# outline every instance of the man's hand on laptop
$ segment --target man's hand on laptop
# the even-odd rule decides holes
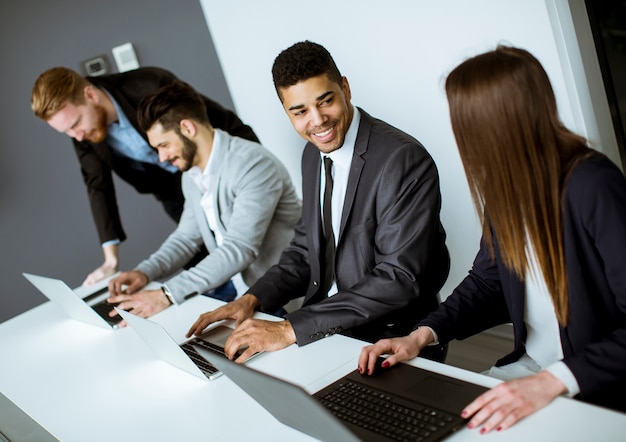
[[[248,293],[244,295],[240,298],[226,304],[212,311],[201,314],[194,324],[193,324],[185,336],[189,338],[193,335],[200,336],[206,327],[215,322],[227,319],[235,320],[235,326],[237,326],[247,319],[252,317],[259,303],[257,298],[253,295]]]
[[[225,353],[231,360],[240,348],[243,352],[235,361],[239,363],[243,362],[256,353],[262,351],[273,351],[281,349],[297,341],[296,340],[295,333],[289,321],[281,321],[277,322],[255,319],[251,318],[259,304],[258,300],[253,294],[247,293],[240,298],[224,305],[215,310],[202,314],[189,330],[186,336],[190,337],[194,335],[199,336],[212,323],[226,319],[235,320],[235,329],[225,344]]]
[[[149,279],[145,273],[137,270],[133,270],[131,271],[123,272],[118,276],[110,281],[108,285],[108,289],[111,296],[116,296],[136,293],[148,284]]]
[[[293,328],[288,320],[278,321],[279,322],[250,318],[241,323],[233,332],[226,342],[225,347],[225,352],[229,359],[233,359],[239,349],[243,350],[239,357],[233,360],[238,363],[242,363],[257,352],[268,351],[276,351],[284,348],[296,342],[296,337]]]
[[[128,311],[140,317],[146,318],[166,309],[171,304],[161,289],[155,290],[143,290],[130,294],[124,294],[108,298],[108,303],[117,304],[118,308]],[[118,314],[114,309],[109,316],[114,316]],[[119,325],[126,326],[125,321]]]
[[[165,309],[171,305],[169,300],[161,289],[153,290],[140,290],[149,283],[148,277],[142,272],[133,269],[133,271],[123,272],[117,277],[111,280],[108,287],[111,296],[107,299],[109,303],[116,304],[118,308],[129,311],[138,316],[146,318],[153,315]],[[118,314],[113,308],[109,316],[114,316]],[[120,326],[126,326],[126,321],[121,321]]]

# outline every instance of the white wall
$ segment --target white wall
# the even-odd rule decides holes
[[[589,95],[584,89],[585,74],[578,69],[579,57],[567,0],[342,0],[324,0],[302,4],[286,0],[200,0],[237,112],[243,120],[251,124],[265,146],[277,153],[289,169],[296,184],[300,183],[300,156],[304,143],[291,126],[274,91],[270,67],[279,52],[298,41],[308,39],[324,45],[333,56],[340,70],[349,79],[354,104],[414,136],[424,144],[436,161],[440,173],[443,198],[442,220],[448,234],[448,244],[452,258],[451,274],[441,294],[445,298],[466,274],[476,253],[480,236],[480,230],[449,122],[443,84],[447,72],[468,57],[493,48],[499,43],[511,44],[531,51],[543,64],[553,83],[563,121],[570,128],[610,147],[608,154],[617,162],[617,148],[610,134],[602,136],[589,109]],[[583,0],[569,0],[581,4]]]

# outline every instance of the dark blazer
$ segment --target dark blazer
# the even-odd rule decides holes
[[[386,336],[398,336],[411,330],[411,315],[424,316],[438,305],[436,295],[446,279],[449,271],[449,257],[445,242],[445,233],[439,218],[441,202],[437,169],[431,157],[417,140],[360,110],[361,116],[347,188],[336,252],[335,269],[338,293],[331,297],[320,292],[322,241],[320,205],[320,153],[314,145],[307,143],[302,158],[303,215],[297,226],[292,244],[284,251],[278,264],[270,269],[249,291],[258,298],[264,311],[273,311],[292,299],[304,296],[303,307],[287,315],[295,331],[298,345],[303,345],[332,334],[342,332],[370,341]]]
[[[569,324],[560,330],[565,363],[573,373],[580,387],[579,399],[626,411],[626,181],[621,171],[607,158],[599,154],[579,164],[573,171],[567,183],[564,201],[564,240],[569,292]],[[499,366],[516,361],[525,353],[526,328],[524,322],[525,286],[515,274],[504,266],[499,252],[496,238],[496,257],[492,260],[486,247],[482,244],[469,274],[438,309],[418,324],[431,326],[444,344],[452,339],[463,339],[496,325],[512,322],[514,327],[514,350],[495,364]]]
[[[101,243],[115,239],[123,241],[126,237],[123,229],[117,204],[112,171],[132,186],[140,193],[151,193],[162,203],[170,216],[176,221],[181,217],[184,199],[181,188],[181,174],[169,172],[156,165],[137,161],[118,154],[105,142],[97,143],[72,139],[81,167],[82,176],[86,185],[93,216]],[[117,102],[133,127],[147,140],[146,134],[139,130],[137,120],[137,112],[140,102],[145,96],[174,81],[177,77],[162,68],[146,67],[123,73],[97,77],[86,77],[89,81],[98,87],[106,90]],[[251,128],[243,124],[235,114],[203,95],[209,118],[214,127],[222,129],[234,135],[254,141],[258,140]]]

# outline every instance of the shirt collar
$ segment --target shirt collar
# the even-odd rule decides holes
[[[132,127],[128,119],[117,102],[109,92],[105,89],[101,89],[107,94],[114,106],[118,119],[118,121],[110,124],[112,125],[117,123],[120,129],[125,129],[128,127]]]
[[[219,166],[218,162],[214,160],[218,155],[222,139],[219,129],[214,131],[212,150],[207,163],[203,171],[198,166],[194,166],[187,172],[199,188],[205,192],[208,187],[208,185],[212,177],[216,175]]]

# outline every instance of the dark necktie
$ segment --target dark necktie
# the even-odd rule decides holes
[[[333,184],[333,180],[331,172],[332,168],[332,160],[326,156],[324,157],[325,179],[325,187],[323,201],[323,228],[325,240],[324,247],[324,276],[322,288],[322,293],[325,297],[332,283],[334,275],[335,241],[332,226],[332,213],[331,204]]]

